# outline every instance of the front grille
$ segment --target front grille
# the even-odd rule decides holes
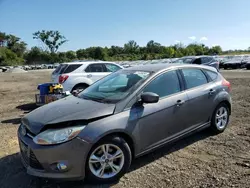
[[[43,168],[41,164],[39,162],[31,149],[29,149],[27,145],[21,141],[20,142],[20,148],[21,156],[25,166],[29,166],[35,169],[42,170],[43,170]]]
[[[21,156],[25,166],[28,166],[29,164],[28,152],[28,148],[27,145],[20,141],[20,145],[19,143],[20,147],[20,150]]]
[[[42,170],[44,168],[42,166],[37,159],[32,150],[30,150],[30,166],[33,168]]]

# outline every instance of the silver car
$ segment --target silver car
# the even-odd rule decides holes
[[[224,131],[228,124],[231,111],[230,83],[226,80],[213,67],[196,65],[159,64],[130,67],[126,69],[122,69],[101,79],[80,93],[77,97],[70,96],[36,109],[24,117],[18,130],[18,135],[22,160],[27,170],[28,174],[40,177],[66,179],[82,179],[86,177],[90,180],[103,183],[118,180],[129,168],[132,160],[170,142],[174,141],[194,132],[208,127],[216,133],[220,133]]]

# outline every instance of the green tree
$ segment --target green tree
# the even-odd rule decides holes
[[[25,57],[27,64],[34,64],[42,61],[43,57],[42,53],[44,52],[39,48],[37,47],[32,47],[30,51],[28,51],[25,55]]]
[[[222,48],[219,46],[213,46],[213,47],[209,49],[209,54],[214,55],[214,54],[219,55],[222,53]]]
[[[150,53],[159,53],[163,51],[161,51],[162,47],[161,49],[161,44],[153,41],[154,40],[152,40],[148,42],[146,46],[147,52]]]
[[[100,47],[96,47],[95,49],[93,58],[95,59],[102,60],[106,60],[106,58],[107,54],[106,54],[104,49]]]
[[[26,50],[26,48],[27,44],[24,42],[20,40],[20,38],[13,35],[7,35],[4,33],[0,32],[0,47],[5,47],[14,52],[19,57],[23,57],[23,55]]]
[[[164,51],[163,55],[164,53],[163,58],[170,58],[174,57],[175,53],[175,49],[172,47],[165,47]]]
[[[65,54],[66,58],[70,60],[73,60],[77,58],[77,56],[75,52],[73,51],[67,51]]]
[[[5,47],[0,47],[0,66],[15,65],[20,65],[24,63],[24,59],[20,58],[13,52],[9,49]]]
[[[4,32],[0,32],[0,47],[1,47],[5,46],[5,41],[6,43],[7,38],[6,34]]]
[[[135,54],[139,52],[139,46],[134,40],[130,40],[128,43],[124,44],[124,52],[128,54],[133,54],[134,53]]]
[[[61,45],[68,41],[67,40],[59,31],[55,31],[51,30],[49,31],[41,30],[43,31],[38,31],[34,33],[33,34],[33,39],[37,39],[43,42],[49,49],[51,53],[56,53]]]
[[[108,55],[110,56],[114,56],[120,54],[124,53],[123,52],[123,48],[118,46],[110,46],[112,47],[108,49]]]
[[[86,52],[86,50],[84,49],[80,49],[76,51],[77,58],[80,59],[84,59],[88,58]]]

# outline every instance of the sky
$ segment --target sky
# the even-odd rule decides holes
[[[0,31],[18,36],[27,43],[29,48],[33,46],[41,46],[41,42],[33,39],[31,34],[39,30],[59,30],[69,41],[60,48],[60,51],[75,50],[92,46],[109,46],[113,45],[122,46],[130,40],[134,40],[141,46],[145,46],[149,40],[153,40],[163,45],[172,45],[180,42],[186,45],[193,42],[201,42],[209,46],[220,45],[224,50],[233,49],[247,49],[250,45],[250,0],[0,0]]]

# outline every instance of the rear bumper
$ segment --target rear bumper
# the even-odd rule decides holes
[[[92,145],[84,141],[79,138],[76,138],[68,142],[56,145],[48,146],[42,146],[35,144],[31,138],[27,136],[23,136],[18,132],[18,137],[20,149],[20,153],[22,161],[27,170],[27,173],[34,176],[46,178],[61,179],[84,179],[85,175],[85,164],[87,157],[89,151]],[[57,167],[57,163],[66,165],[67,168],[59,170]]]

